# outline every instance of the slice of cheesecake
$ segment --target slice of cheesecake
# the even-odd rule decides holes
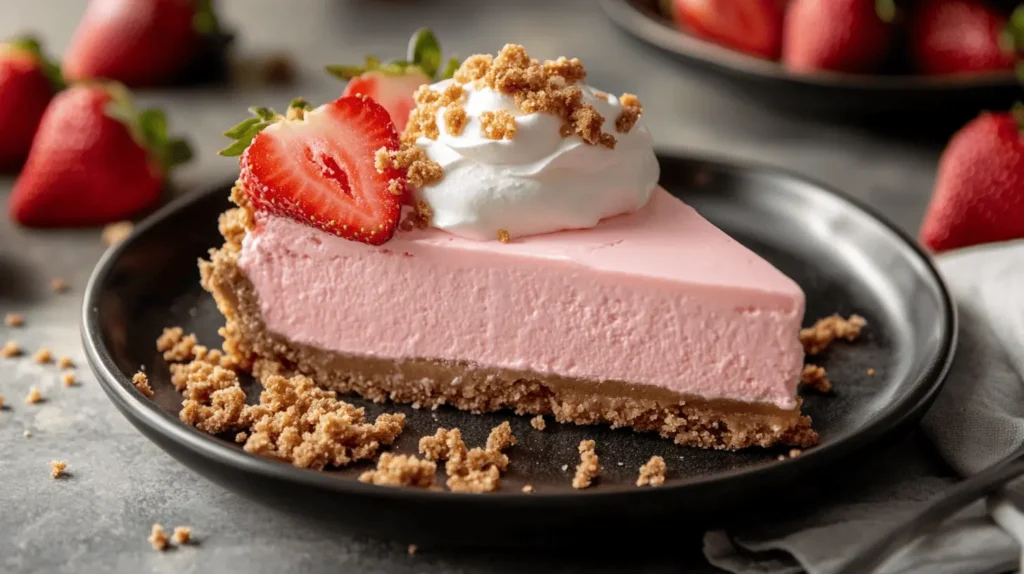
[[[817,442],[807,417],[800,414],[796,391],[804,353],[797,337],[804,313],[804,294],[793,281],[698,215],[693,209],[659,188],[641,211],[607,219],[595,228],[531,236],[508,243],[468,240],[434,229],[400,232],[383,247],[349,241],[288,218],[240,209],[225,213],[221,226],[228,243],[202,265],[203,283],[227,318],[227,347],[259,374],[285,371],[307,374],[322,386],[380,401],[448,405],[475,412],[509,409],[521,414],[554,415],[557,420],[582,424],[604,423],[658,433],[683,445],[728,449],[779,444],[807,446]]]

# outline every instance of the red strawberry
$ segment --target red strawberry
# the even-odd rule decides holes
[[[785,20],[782,59],[787,68],[793,72],[804,73],[827,70],[855,73],[866,73],[874,71],[886,58],[892,41],[893,32],[892,25],[882,17],[889,19],[894,12],[891,1],[863,0],[792,0],[787,9]]]
[[[998,114],[984,113],[961,129],[950,141],[940,160],[936,183],[932,199],[925,216],[920,234],[921,242],[937,252],[982,243],[1024,238],[1024,137],[1021,130],[1024,113]]]
[[[130,86],[154,85],[169,82],[182,72],[200,48],[202,36],[215,30],[216,22],[209,0],[91,0],[66,52],[63,64],[63,73],[69,81],[102,78],[118,81]]]
[[[342,96],[364,95],[373,99],[386,109],[399,132],[404,131],[410,112],[417,106],[412,95],[420,85],[432,83],[440,71],[440,79],[450,79],[459,66],[458,58],[449,59],[444,70],[440,70],[442,57],[440,46],[436,38],[428,28],[417,30],[410,42],[406,61],[398,61],[382,64],[374,57],[367,57],[364,66],[331,65],[326,68],[329,73],[349,82]]]
[[[910,33],[911,51],[915,65],[920,72],[933,75],[1013,69],[1015,60],[1012,38],[1009,34],[1007,18],[982,2],[970,0],[932,0],[919,7],[911,19]]]
[[[163,179],[172,166],[187,160],[191,153],[185,141],[168,139],[166,120],[162,112],[155,110],[136,111],[132,106],[127,92],[118,85],[84,84],[71,87],[55,97],[43,116],[24,167],[11,194],[9,207],[12,218],[25,225],[50,227],[100,224],[126,218],[157,202]]]
[[[294,219],[347,239],[380,245],[392,237],[399,220],[401,194],[405,188],[405,173],[396,169],[385,169],[382,174],[375,168],[375,154],[382,148],[394,152],[399,149],[399,138],[386,110],[370,98],[345,96],[311,111],[302,100],[293,101],[285,118],[268,109],[253,108],[257,115],[224,134],[239,140],[222,151],[222,155],[241,155],[240,165],[242,186],[254,208]]]
[[[673,0],[670,5],[673,18],[679,27],[701,37],[752,55],[773,60],[778,59],[781,51],[784,8],[783,3],[777,0]]]
[[[42,55],[38,43],[29,37],[0,44],[0,142],[0,169],[9,169],[19,166],[27,155],[40,120],[55,91],[60,87],[60,75],[55,65],[47,61]]]

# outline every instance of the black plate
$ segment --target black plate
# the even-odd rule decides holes
[[[527,418],[501,413],[479,416],[445,408],[434,411],[371,404],[354,397],[372,416],[386,409],[409,414],[408,426],[396,446],[398,452],[415,452],[417,439],[441,426],[459,426],[471,445],[481,443],[492,426],[509,419],[520,442],[510,453],[512,464],[499,494],[473,495],[375,487],[354,480],[367,465],[324,474],[249,455],[231,441],[208,436],[177,421],[180,400],[153,343],[164,326],[180,325],[208,344],[216,344],[222,319],[209,296],[199,287],[196,259],[221,242],[215,222],[227,205],[228,185],[178,200],[140,224],[130,238],[105,254],[87,286],[83,311],[83,339],[89,361],[114,404],[145,435],[193,469],[219,483],[262,502],[372,534],[420,543],[458,538],[461,542],[561,540],[552,533],[597,534],[619,532],[622,525],[669,520],[673,531],[704,528],[740,513],[747,519],[767,501],[783,502],[809,496],[808,477],[816,471],[835,470],[840,460],[920,416],[940,386],[953,352],[956,320],[947,291],[928,258],[911,241],[872,212],[833,191],[773,169],[661,155],[662,184],[800,283],[808,297],[807,323],[832,313],[859,313],[871,322],[866,337],[855,345],[839,345],[823,360],[838,388],[834,396],[806,396],[805,408],[822,436],[821,445],[782,463],[775,458],[787,449],[719,452],[680,447],[653,435],[606,428],[551,424],[543,433],[531,429]],[[580,439],[596,438],[604,472],[597,486],[576,492],[570,486]],[[639,489],[633,486],[639,466],[655,453],[666,458],[670,475],[664,487]],[[144,364],[157,394],[152,402],[133,389],[129,378]],[[519,492],[526,482],[535,486],[532,496]],[[486,524],[487,528],[466,528],[466,524]]]
[[[804,113],[843,116],[910,114],[920,118],[940,110],[947,115],[952,111],[962,112],[968,117],[982,109],[1007,109],[1022,93],[1012,72],[940,77],[908,74],[864,75],[829,72],[806,74],[791,74],[778,62],[761,59],[702,40],[677,30],[671,21],[660,14],[657,0],[600,0],[606,15],[623,30],[672,56],[677,60],[733,87],[735,93],[783,108]],[[945,116],[938,116],[931,121],[940,121]]]

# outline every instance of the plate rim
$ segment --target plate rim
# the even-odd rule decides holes
[[[745,54],[681,32],[657,20],[634,5],[632,0],[599,0],[602,11],[617,27],[648,44],[700,65],[711,66],[722,72],[744,75],[762,80],[775,80],[807,88],[818,88],[854,90],[869,92],[912,91],[925,92],[1007,88],[1017,84],[1013,72],[998,72],[937,76],[914,74],[897,75],[863,74],[823,71],[812,74],[794,74],[787,71],[780,63]]]
[[[536,491],[528,496],[518,492],[495,492],[481,498],[474,494],[409,488],[380,487],[250,454],[183,423],[135,390],[128,375],[121,372],[101,338],[98,309],[101,287],[120,255],[142,234],[170,216],[229,188],[234,181],[223,181],[177,198],[142,220],[124,240],[106,250],[97,263],[84,289],[80,333],[86,357],[102,388],[121,413],[136,427],[144,426],[143,435],[165,451],[170,449],[149,435],[153,432],[215,465],[227,465],[238,471],[342,495],[360,495],[428,503],[451,498],[485,501],[496,506],[513,505],[540,508],[550,503],[583,500],[613,504],[642,497],[671,496],[673,492],[706,488],[741,488],[748,482],[770,484],[782,477],[808,473],[855,454],[920,418],[942,388],[951,366],[957,345],[958,323],[957,310],[944,279],[930,256],[908,235],[875,209],[837,189],[787,169],[754,161],[711,154],[683,152],[657,147],[657,157],[661,163],[686,162],[792,180],[814,188],[814,193],[830,194],[876,221],[908,247],[938,288],[942,309],[940,350],[934,361],[916,375],[905,398],[885,406],[870,424],[845,432],[826,444],[807,449],[802,456],[688,478],[650,490],[621,485],[607,489],[584,489],[570,493]]]

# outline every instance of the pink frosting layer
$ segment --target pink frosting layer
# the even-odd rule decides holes
[[[239,263],[256,288],[267,328],[291,340],[329,350],[375,357],[467,360],[479,365],[596,380],[617,380],[665,388],[706,397],[770,403],[791,410],[804,355],[797,338],[804,311],[804,294],[793,281],[698,215],[693,209],[659,188],[646,207],[635,213],[609,219],[594,228],[529,237],[509,243],[467,240],[433,229],[401,233],[381,248],[345,240],[285,218],[258,213],[256,227],[244,240]]]

